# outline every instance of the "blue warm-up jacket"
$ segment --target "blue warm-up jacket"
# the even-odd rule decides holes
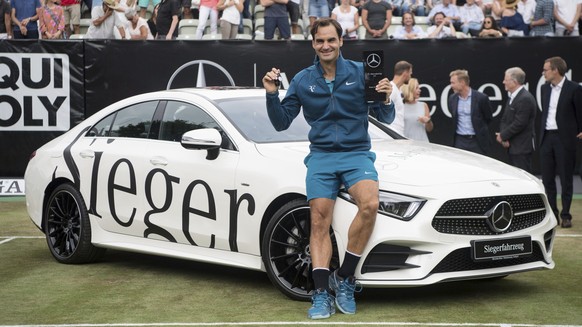
[[[344,59],[340,54],[337,62],[334,86],[331,93],[323,75],[323,70],[317,57],[313,65],[299,72],[292,80],[289,88],[284,99],[280,101],[278,92],[266,94],[268,115],[275,129],[279,131],[287,129],[303,107],[303,113],[306,120],[311,127],[308,137],[311,144],[309,149],[313,152],[331,152],[368,151],[371,147],[370,138],[368,132],[368,115],[369,105],[366,101],[363,63]],[[372,104],[377,110],[386,116],[394,116],[394,104],[386,105],[382,102]],[[383,121],[389,123],[392,121]]]

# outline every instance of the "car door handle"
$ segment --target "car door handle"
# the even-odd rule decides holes
[[[83,158],[94,158],[95,155],[94,151],[90,150],[85,150],[80,152],[80,156]]]
[[[164,158],[159,157],[155,157],[150,159],[150,163],[157,166],[166,166],[168,163],[168,161]]]

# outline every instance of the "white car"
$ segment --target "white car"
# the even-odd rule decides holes
[[[305,167],[302,161],[308,152],[308,127],[301,114],[287,131],[276,132],[267,118],[264,89],[206,88],[171,90],[138,95],[113,104],[90,117],[66,133],[43,146],[33,154],[25,173],[27,209],[32,220],[45,234],[50,251],[58,262],[71,264],[96,261],[106,248],[118,249],[265,271],[277,288],[292,299],[308,300],[313,289],[309,245],[309,207],[305,198]],[[534,176],[493,159],[448,147],[406,140],[370,117],[369,129],[380,182],[380,207],[374,231],[357,268],[356,277],[364,287],[420,286],[446,281],[499,277],[519,272],[553,268],[552,252],[556,221],[549,207],[541,182]],[[341,191],[336,204],[331,234],[334,246],[332,268],[338,267],[346,250],[348,228],[357,210],[346,191]]]

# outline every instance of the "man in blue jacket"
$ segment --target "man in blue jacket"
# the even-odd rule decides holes
[[[312,299],[312,306],[308,312],[308,318],[315,319],[329,318],[335,311],[335,304],[345,314],[354,314],[356,310],[354,295],[356,284],[354,275],[356,267],[373,230],[379,203],[378,175],[374,166],[375,154],[370,151],[371,145],[368,129],[368,114],[369,106],[366,100],[363,63],[344,59],[340,54],[342,28],[334,19],[324,18],[314,22],[311,31],[313,39],[312,44],[317,56],[313,65],[301,71],[293,78],[285,98],[280,102],[276,81],[279,70],[273,67],[262,79],[266,92],[268,115],[276,130],[286,130],[303,106],[303,114],[311,127],[309,134],[310,152],[304,161],[307,167],[306,186],[311,215],[310,249],[313,269],[312,273],[315,289]],[[332,274],[328,268],[333,250],[329,233],[336,198],[342,183],[358,205],[358,211],[349,229],[349,238],[346,253],[341,267]],[[392,89],[390,82],[385,78],[378,83],[375,90],[386,94],[386,101],[372,104],[385,115],[394,114],[394,107],[390,100]]]

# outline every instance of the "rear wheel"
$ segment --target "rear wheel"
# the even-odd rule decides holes
[[[295,300],[309,300],[313,291],[312,268],[309,243],[310,229],[310,209],[308,203],[301,198],[290,202],[279,209],[268,223],[262,243],[262,251],[263,259],[269,278],[276,287],[287,296]],[[330,234],[332,240],[333,252],[330,267],[332,271],[339,266],[339,259],[336,241],[331,227]]]
[[[95,247],[91,242],[91,228],[86,207],[82,198],[78,191],[70,184],[61,184],[51,194],[47,202],[46,209],[44,213],[44,230],[48,246],[54,258],[61,263],[72,264],[93,262],[99,258],[106,250]]]

